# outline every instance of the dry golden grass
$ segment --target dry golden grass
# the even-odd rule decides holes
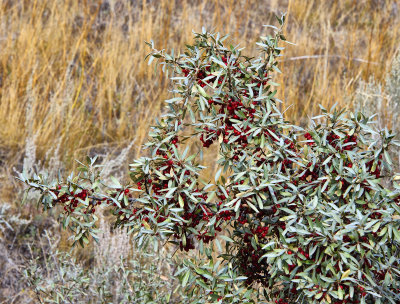
[[[0,160],[3,164],[5,180],[10,178],[10,167],[20,164],[26,152],[27,143],[36,148],[36,160],[47,161],[46,152],[59,146],[58,156],[68,169],[74,166],[73,159],[82,159],[84,155],[109,149],[120,149],[134,139],[136,143],[130,153],[132,159],[139,154],[141,145],[146,139],[148,128],[162,110],[162,103],[168,93],[168,80],[143,60],[149,51],[144,42],[153,39],[157,48],[182,49],[185,43],[192,39],[192,29],[200,32],[201,26],[231,34],[232,40],[246,47],[249,54],[256,54],[254,43],[259,35],[268,33],[262,24],[276,24],[272,13],[287,12],[286,38],[298,45],[287,46],[281,67],[283,73],[276,81],[282,84],[279,94],[285,106],[293,105],[287,112],[289,118],[299,122],[318,111],[318,103],[328,107],[336,102],[342,105],[349,105],[358,80],[372,75],[382,80],[396,50],[400,31],[399,5],[394,1],[343,0],[339,1],[293,0],[218,0],[196,1],[163,0],[101,1],[75,0],[0,0],[0,135]],[[12,187],[3,179],[0,188],[0,197],[8,196]]]

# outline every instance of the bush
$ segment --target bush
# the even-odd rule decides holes
[[[102,259],[102,265],[92,265],[88,268],[82,263],[77,261],[70,253],[57,250],[58,241],[46,231],[45,237],[40,240],[45,244],[41,246],[42,250],[29,261],[24,270],[24,275],[27,285],[31,287],[39,303],[147,303],[178,303],[170,301],[174,283],[173,279],[163,275],[166,267],[170,266],[169,261],[165,260],[166,255],[158,252],[151,243],[144,249],[140,251],[133,250],[131,258],[123,255],[111,254],[106,250],[100,250],[101,254],[94,259]],[[123,252],[123,248],[116,247],[120,250]]]
[[[72,230],[74,243],[87,244],[91,235],[96,240],[96,212],[104,206],[115,218],[115,226],[125,228],[134,235],[139,246],[146,243],[149,237],[158,237],[176,245],[182,251],[194,251],[197,257],[185,259],[177,273],[189,303],[400,303],[400,271],[399,267],[400,233],[400,188],[395,179],[389,152],[395,135],[387,129],[375,130],[368,117],[360,113],[351,113],[333,108],[329,111],[321,107],[322,115],[313,118],[307,130],[285,120],[273,77],[279,72],[278,61],[283,49],[278,43],[286,40],[282,33],[283,15],[279,20],[280,28],[270,26],[274,31],[274,36],[262,37],[258,45],[261,55],[257,58],[247,58],[239,47],[223,44],[227,37],[205,31],[195,34],[194,44],[187,46],[184,53],[177,55],[155,50],[152,43],[148,43],[152,50],[148,61],[159,59],[164,71],[171,73],[173,98],[167,100],[167,113],[152,127],[145,147],[147,154],[131,164],[130,176],[134,185],[123,185],[114,178],[111,184],[102,181],[95,157],[82,165],[77,176],[72,175],[66,180],[51,181],[44,175],[29,177],[21,173],[19,179],[42,193],[39,202],[45,210],[62,205],[62,224]],[[200,178],[206,167],[202,164],[203,150],[217,145],[219,169],[212,182]]]

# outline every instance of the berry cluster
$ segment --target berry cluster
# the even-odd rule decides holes
[[[240,269],[243,274],[247,277],[246,282],[249,286],[255,283],[267,284],[269,278],[268,273],[268,265],[266,260],[260,260],[264,252],[259,244],[266,241],[266,236],[268,233],[269,227],[265,226],[258,226],[256,229],[248,232],[245,232],[243,238],[243,243],[242,247],[238,250],[237,257],[239,264]],[[255,237],[257,238],[257,242],[255,241]]]
[[[60,191],[63,186],[59,185],[53,190],[51,190],[57,198],[52,201],[54,205],[58,204],[62,204],[64,207],[64,211],[68,214],[73,213],[80,203],[79,200],[85,200],[88,196],[88,190],[79,188],[74,191],[67,191],[69,192]],[[88,206],[84,211],[85,214],[89,212],[90,213],[95,213],[95,206],[101,204],[101,199],[94,200],[92,199]],[[69,186],[64,186],[67,188]]]

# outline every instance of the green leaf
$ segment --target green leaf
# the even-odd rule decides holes
[[[210,97],[200,85],[196,84],[196,87],[199,93],[204,97],[209,99]]]
[[[180,196],[182,195],[179,195],[178,200],[179,204],[181,208],[184,208],[184,201],[182,197]]]
[[[190,274],[190,270],[187,270],[183,278],[181,283],[182,287],[185,287],[188,281]]]
[[[393,233],[396,241],[399,242],[400,242],[400,232],[398,228],[397,227],[393,227]]]
[[[346,271],[342,273],[341,280],[345,279],[346,278],[350,275],[351,271],[349,268],[347,271],[346,269]]]
[[[171,198],[173,197],[173,193],[176,191],[177,187],[174,187],[170,189],[169,190],[166,194],[165,197],[167,198]]]
[[[111,186],[113,188],[119,189],[123,187],[121,186],[120,182],[113,176],[110,176],[110,178],[113,183]]]
[[[386,149],[385,151],[384,149],[384,153],[386,161],[388,162],[390,166],[393,166],[393,163],[389,154]]]
[[[228,242],[234,243],[233,239],[232,239],[229,237],[225,235],[221,235],[223,234],[220,235],[218,236]]]
[[[217,183],[219,179],[222,172],[222,169],[224,168],[220,168],[217,172],[215,176],[215,179],[214,179],[216,183]]]
[[[260,147],[263,148],[264,148],[265,144],[265,138],[264,134],[262,134],[261,139]]]

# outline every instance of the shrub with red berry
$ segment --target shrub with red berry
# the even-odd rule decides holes
[[[354,114],[341,110],[321,108],[322,114],[312,119],[309,127],[304,129],[287,121],[281,111],[282,104],[276,97],[276,84],[272,80],[275,74],[280,72],[277,61],[283,49],[278,43],[285,40],[281,28],[272,27],[274,36],[261,37],[259,58],[247,58],[238,47],[224,45],[225,37],[204,31],[195,35],[195,42],[178,56],[151,48],[150,61],[156,58],[172,75],[173,97],[167,101],[167,112],[150,130],[145,155],[132,163],[130,175],[133,185],[121,186],[115,178],[111,186],[100,180],[94,160],[82,168],[78,177],[50,183],[40,176],[29,178],[21,174],[20,179],[43,193],[40,201],[46,209],[60,204],[64,206],[63,223],[74,231],[75,239],[83,244],[90,235],[95,236],[95,206],[108,207],[116,218],[116,225],[125,227],[136,236],[139,244],[152,235],[176,244],[178,249],[198,253],[197,259],[186,259],[177,273],[192,303],[252,303],[257,300],[261,303],[400,303],[400,187],[395,180],[389,153],[395,135],[390,130],[375,130],[371,121],[361,113]],[[219,150],[218,164],[219,169],[213,181],[204,181],[199,177],[206,166],[202,165],[202,151],[213,145]],[[284,16],[278,19],[282,27]]]

